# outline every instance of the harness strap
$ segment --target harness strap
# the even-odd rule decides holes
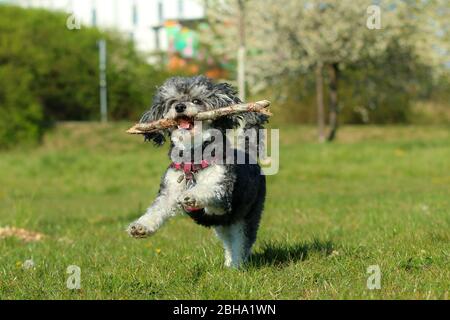
[[[184,173],[184,178],[186,179],[186,183],[192,182],[194,179],[194,173],[198,173],[197,172],[206,168],[210,166],[210,163],[206,160],[202,160],[200,164],[198,164],[191,162],[184,162],[180,163],[172,162],[171,167],[178,171],[183,171]],[[201,208],[189,207],[184,207],[184,209],[188,214],[200,212],[201,211],[205,209]],[[184,179],[180,179],[180,183]]]
[[[171,165],[172,168],[179,171],[183,171],[185,175],[186,180],[192,180],[193,178],[193,174],[197,172],[210,166],[210,163],[206,160],[202,160],[200,164],[191,162],[185,162],[179,163],[173,162]]]

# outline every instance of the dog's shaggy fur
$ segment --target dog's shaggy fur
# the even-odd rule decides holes
[[[170,165],[161,181],[159,193],[156,199],[144,215],[130,225],[127,230],[131,236],[138,238],[146,237],[157,231],[167,219],[184,210],[198,224],[214,228],[218,236],[223,242],[225,253],[225,266],[239,267],[249,256],[256,237],[265,199],[266,189],[265,177],[256,161],[249,161],[244,164],[228,164],[220,163],[211,162],[209,166],[197,172],[193,181],[180,181],[184,173]],[[236,95],[236,91],[227,83],[215,83],[203,76],[187,78],[179,77],[169,79],[158,90],[151,108],[143,115],[141,122],[155,121],[162,118],[177,119],[188,119],[199,112],[227,106],[241,102]],[[258,129],[268,120],[264,115],[253,113],[246,113],[242,115],[223,117],[214,121],[203,121],[200,125],[192,123],[181,128],[146,135],[146,140],[152,141],[157,145],[162,145],[168,135],[171,140],[171,150],[169,154],[173,162],[174,149],[192,158],[197,150],[203,151],[220,143],[227,143],[226,130],[231,128]],[[242,150],[232,149],[234,156],[240,153],[248,160],[250,156],[247,147]],[[212,128],[223,133],[223,141],[218,141],[210,134]],[[201,137],[201,143],[190,143],[196,135]],[[227,155],[212,154],[223,160]],[[200,208],[194,212],[185,208]]]

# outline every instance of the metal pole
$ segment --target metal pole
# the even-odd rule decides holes
[[[239,38],[238,61],[238,86],[239,98],[244,102],[246,97],[245,76],[245,70],[246,50],[245,27],[245,5],[244,0],[238,0],[239,8]]]
[[[101,122],[107,122],[107,90],[106,67],[106,57],[107,53],[106,40],[102,39],[98,41],[99,51],[99,72],[100,76],[99,77],[100,99],[100,106]]]

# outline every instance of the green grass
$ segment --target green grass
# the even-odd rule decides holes
[[[450,129],[442,127],[348,127],[341,130],[336,144],[314,144],[314,129],[309,127],[281,128],[280,173],[268,178],[267,202],[252,262],[244,270],[230,270],[223,267],[222,247],[211,230],[195,225],[188,217],[182,216],[172,219],[153,237],[141,241],[129,238],[124,231],[129,222],[137,218],[155,197],[161,175],[168,162],[165,149],[156,149],[139,138],[123,134],[127,124],[98,125],[69,123],[60,126],[48,135],[41,147],[0,153],[0,227],[12,226],[45,233],[46,239],[29,244],[13,238],[0,239],[0,299],[319,299],[447,299],[450,283]],[[80,292],[66,289],[66,267],[77,264],[82,270]],[[367,290],[367,269],[370,265],[379,265],[382,273],[381,290]],[[31,258],[36,262],[34,271],[21,268],[22,262]]]

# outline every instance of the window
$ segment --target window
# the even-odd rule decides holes
[[[183,18],[184,12],[184,1],[182,0],[178,0],[178,18]]]
[[[154,32],[155,48],[156,50],[160,50],[160,34],[159,30],[160,32],[160,27],[155,27],[153,28]]]
[[[163,10],[164,10],[162,1],[160,1],[162,0],[158,1],[158,14],[159,24],[163,24],[164,20],[164,14]]]
[[[91,13],[91,23],[93,26],[97,26],[97,10],[96,8],[92,8]]]
[[[137,26],[139,22],[138,19],[139,18],[138,15],[138,10],[136,2],[134,2],[132,6],[132,21],[134,26]]]

